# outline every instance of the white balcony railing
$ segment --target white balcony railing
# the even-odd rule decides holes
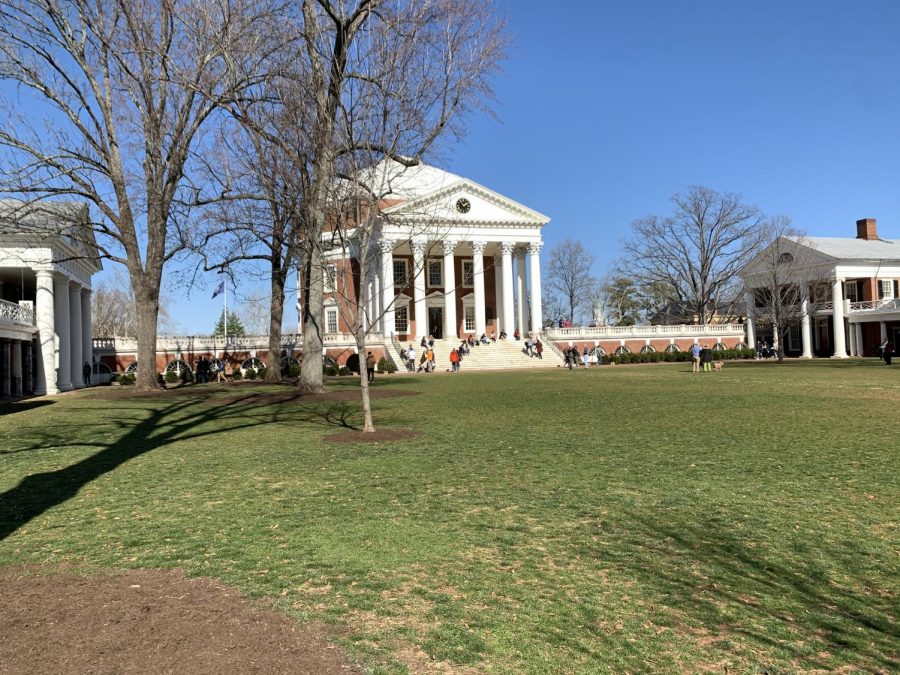
[[[855,302],[850,304],[850,313],[879,312],[896,311],[900,310],[900,299],[881,299],[883,300],[860,302]]]
[[[31,303],[21,304],[0,300],[0,320],[5,320],[15,324],[26,326],[34,326],[34,311]]]
[[[545,330],[546,334],[553,339],[637,339],[655,337],[693,336],[704,337],[744,336],[744,328],[742,324],[721,324],[695,325],[690,324],[668,325],[624,326],[549,328]]]

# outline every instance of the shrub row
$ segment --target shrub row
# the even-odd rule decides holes
[[[631,353],[616,355],[603,355],[602,360],[603,364],[655,363],[660,362],[688,362],[692,360],[692,354],[688,351],[664,352]],[[755,358],[756,350],[751,348],[744,348],[740,349],[730,349],[714,351],[713,356],[714,360],[730,360],[751,359]]]

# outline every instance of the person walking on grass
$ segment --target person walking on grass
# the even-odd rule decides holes
[[[449,358],[451,365],[451,372],[458,372],[460,368],[460,357],[458,351],[455,349],[451,349],[450,353]]]
[[[703,368],[703,372],[711,372],[712,366],[712,350],[707,346],[703,346],[700,352],[700,358]]]
[[[889,366],[891,365],[892,358],[894,351],[894,345],[891,341],[887,340],[884,344],[883,351],[883,359],[886,365]]]
[[[691,348],[691,353],[693,361],[692,372],[696,373],[700,373],[700,366],[701,348],[699,343],[694,343]]]
[[[366,366],[368,383],[373,383],[375,378],[375,372],[376,360],[372,352],[370,350],[367,354],[365,362]]]

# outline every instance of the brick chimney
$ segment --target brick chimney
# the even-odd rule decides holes
[[[878,238],[876,224],[876,219],[872,218],[864,218],[856,221],[857,231],[857,238],[867,240],[877,240]]]

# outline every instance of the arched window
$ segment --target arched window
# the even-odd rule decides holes
[[[136,374],[138,365],[137,361],[135,361],[128,365],[124,371],[124,374]]]
[[[168,362],[164,370],[164,373],[174,372],[180,378],[184,372],[191,373],[192,370],[187,363],[179,359]]]
[[[747,347],[747,345],[745,343],[741,342],[736,345],[735,349],[746,349]]]
[[[645,345],[640,349],[640,353],[653,353],[657,350],[651,345]]]
[[[617,347],[613,354],[617,355],[627,354],[631,353],[629,349],[625,346],[624,345]]]
[[[717,343],[712,347],[712,351],[724,351],[726,348],[721,342]]]
[[[778,260],[778,264],[790,264],[794,262],[794,256],[788,252],[784,252],[779,255]]]
[[[678,346],[674,344],[671,344],[666,347],[664,351],[667,353],[676,353],[680,351],[681,351],[678,347]]]
[[[300,361],[296,358],[289,356],[285,356],[281,358],[280,365],[281,369],[283,373],[288,372],[291,368],[298,367],[301,365]]]
[[[259,372],[261,369],[265,369],[266,367],[265,363],[256,357],[251,358],[246,360],[241,364],[241,371],[243,376],[247,371],[252,368],[255,372]]]

